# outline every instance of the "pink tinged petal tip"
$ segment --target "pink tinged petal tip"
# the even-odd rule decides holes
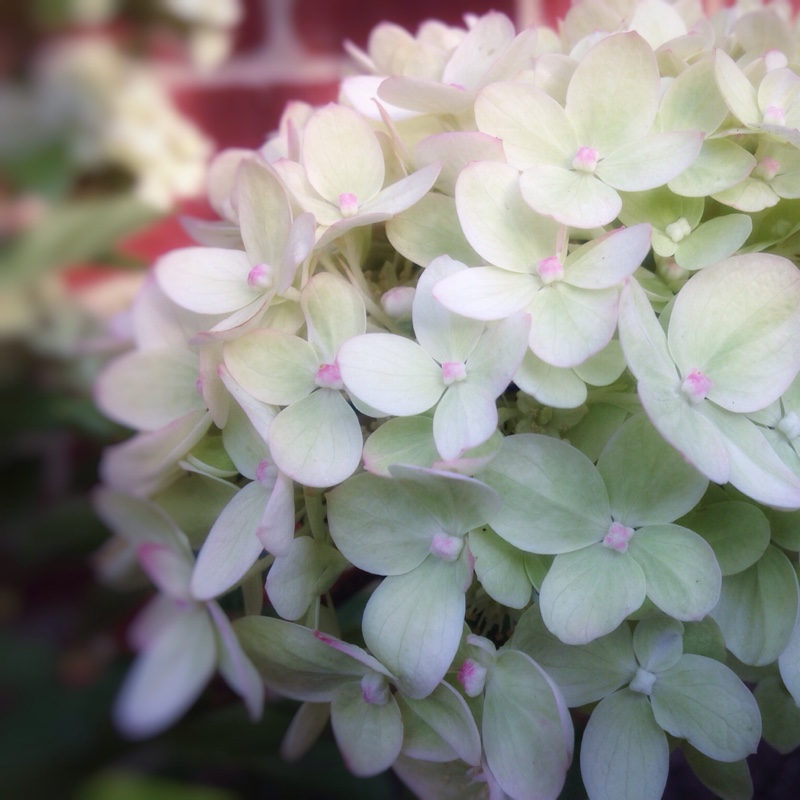
[[[412,319],[412,309],[415,292],[414,287],[394,287],[383,294],[380,301],[383,309],[392,319],[399,321],[407,321]]]
[[[764,54],[764,62],[767,73],[778,69],[782,69],[788,67],[788,60],[786,55],[782,51],[775,49],[771,49]]]
[[[378,673],[372,672],[365,675],[361,680],[362,697],[365,703],[372,705],[386,705],[390,696],[390,690],[386,679]]]
[[[594,148],[585,146],[581,146],[578,150],[576,155],[573,160],[572,164],[572,168],[582,172],[593,173],[596,169],[599,158],[599,152]]]
[[[777,175],[781,166],[779,161],[773,158],[765,157],[760,160],[752,171],[751,176],[762,180],[768,182],[772,181]]]
[[[537,266],[537,272],[543,283],[547,285],[563,278],[564,272],[563,264],[557,256],[551,256],[540,261]]]
[[[681,390],[691,403],[698,403],[706,398],[709,391],[713,388],[714,382],[699,369],[692,369],[684,380],[681,386]]]
[[[456,382],[460,382],[465,380],[467,375],[466,370],[466,365],[462,362],[444,362],[442,365],[442,374],[444,383],[448,386]]]
[[[318,387],[336,390],[342,390],[343,384],[338,363],[334,362],[333,364],[324,364],[320,365],[315,378],[315,382]]]
[[[203,396],[204,384],[204,380],[201,374],[197,379],[195,383],[195,389],[198,395]]]
[[[692,228],[686,217],[682,217],[674,222],[666,226],[665,231],[666,235],[675,243],[679,243],[692,232]]]
[[[248,274],[247,283],[252,289],[263,292],[269,291],[274,287],[275,281],[275,269],[270,265],[263,263],[254,266]]]
[[[786,438],[787,440],[791,441],[800,436],[800,417],[796,412],[792,411],[785,415],[778,424],[777,428]]]
[[[464,85],[457,83],[450,83],[449,86],[460,91],[466,91],[466,87]]]
[[[785,125],[786,113],[782,107],[776,106],[768,106],[764,113],[763,122],[765,124],[784,126]]]
[[[438,533],[433,536],[430,547],[430,552],[434,555],[446,561],[451,562],[456,561],[460,555],[464,546],[464,541],[461,537],[453,536],[443,533]]]
[[[487,669],[476,661],[472,659],[466,659],[457,675],[457,679],[463,687],[466,694],[471,697],[476,697],[482,693],[486,684]]]
[[[642,668],[639,668],[632,682],[630,683],[629,688],[632,691],[641,693],[650,696],[656,680],[656,675]]]
[[[608,532],[603,539],[603,545],[620,553],[625,553],[628,548],[628,544],[634,533],[634,529],[615,521],[610,526]]]
[[[345,218],[351,217],[356,215],[358,211],[358,200],[356,195],[350,192],[340,193],[338,200],[340,213]]]

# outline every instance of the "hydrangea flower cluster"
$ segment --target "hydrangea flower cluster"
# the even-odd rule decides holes
[[[283,744],[284,756],[302,756],[329,720],[346,764],[358,776],[392,768],[420,798],[557,798],[573,756],[574,722],[585,725],[579,764],[590,799],[658,800],[665,786],[670,748],[680,747],[702,781],[725,798],[747,798],[753,792],[745,760],[763,736],[785,752],[800,744],[800,642],[798,572],[800,532],[800,28],[784,5],[744,3],[706,17],[698,2],[584,0],[574,6],[558,29],[517,30],[502,13],[467,18],[463,30],[429,21],[414,35],[388,23],[375,28],[365,52],[352,50],[364,74],[344,80],[339,101],[317,109],[293,103],[262,149],[223,151],[211,166],[210,199],[221,219],[188,224],[198,245],[162,256],[132,308],[137,347],[109,364],[96,385],[97,402],[107,415],[138,432],[105,453],[96,508],[116,536],[102,558],[106,575],[126,573],[137,562],[160,591],[133,625],[132,644],[141,651],[116,706],[117,722],[131,736],[158,732],[182,715],[217,669],[257,718],[266,688],[303,702]],[[229,623],[230,597],[245,613]]]

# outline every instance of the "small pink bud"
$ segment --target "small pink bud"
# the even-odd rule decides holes
[[[358,213],[358,200],[356,195],[350,192],[340,193],[338,200],[340,212],[344,218],[352,217]]]
[[[537,266],[537,271],[544,284],[548,285],[557,280],[563,279],[564,271],[564,267],[558,256],[551,256],[540,261]]]
[[[362,698],[367,704],[374,705],[386,705],[390,696],[390,692],[385,678],[376,672],[372,672],[365,675],[361,680]]]
[[[713,381],[699,369],[692,369],[685,378],[681,386],[681,390],[691,403],[698,403],[705,398],[714,385]]]
[[[412,319],[412,308],[415,291],[414,287],[399,286],[391,289],[383,294],[380,301],[383,309],[392,319],[399,321],[406,321]]]
[[[764,111],[763,123],[772,125],[785,126],[786,112],[782,107],[771,105]]]
[[[599,152],[594,148],[586,146],[580,146],[573,160],[572,164],[572,168],[579,171],[591,173],[595,171],[599,158]]]
[[[254,266],[248,274],[247,281],[249,286],[254,289],[259,291],[266,292],[273,288],[275,275],[275,269],[268,264],[262,263]]]
[[[786,438],[787,440],[791,441],[800,436],[800,417],[796,412],[791,411],[782,418],[778,424],[777,428]]]
[[[324,364],[320,365],[315,378],[315,382],[318,387],[336,390],[342,390],[343,384],[338,363],[334,362],[333,364]]]
[[[433,536],[430,546],[430,552],[434,555],[446,561],[451,562],[457,560],[461,553],[464,545],[463,538],[442,533],[438,533]]]
[[[460,382],[466,379],[467,374],[465,364],[462,362],[444,362],[442,365],[442,374],[444,383],[448,386],[456,382]]]
[[[468,658],[463,664],[457,675],[457,679],[464,688],[466,694],[471,697],[475,697],[479,695],[483,692],[485,685],[487,673],[487,669],[476,661]]]
[[[781,166],[779,161],[770,157],[766,157],[761,159],[751,173],[751,177],[758,178],[766,182],[770,182],[775,178],[779,171]]]
[[[608,532],[603,539],[602,544],[607,547],[621,553],[625,553],[628,548],[628,544],[634,533],[634,529],[626,526],[619,522],[615,521],[610,526]]]

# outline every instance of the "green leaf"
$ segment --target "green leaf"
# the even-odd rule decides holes
[[[701,782],[722,800],[750,800],[753,796],[753,785],[748,764],[745,760],[730,762],[722,762],[709,758],[685,742],[681,747],[687,761]]]
[[[650,697],[656,721],[666,731],[676,737],[685,739],[702,753],[716,760],[728,762],[737,761],[756,751],[761,734],[760,714],[754,697],[741,681],[729,668],[717,661],[699,656],[688,654],[681,657],[676,665],[658,675]]]
[[[763,724],[763,738],[774,748],[783,754],[792,753],[800,744],[800,710],[792,696],[777,676],[769,676],[760,681],[753,691],[761,713]]]

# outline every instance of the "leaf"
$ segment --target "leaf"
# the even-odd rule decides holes
[[[572,757],[572,725],[568,715],[562,713],[563,701],[540,667],[528,656],[518,651],[503,651],[489,672],[485,692],[482,726],[482,734],[487,763],[505,793],[521,800],[533,800],[537,798],[557,798],[564,784],[567,769]]]
[[[539,600],[543,620],[549,629],[564,643],[577,645],[584,644],[612,632],[631,613],[637,610],[644,601],[646,593],[645,573],[631,554],[618,552],[599,543],[568,553],[563,553],[557,556],[542,585]]]
[[[757,704],[749,690],[729,668],[717,661],[686,653],[675,666],[658,675],[650,697],[655,718],[659,725],[671,735],[685,739],[700,752],[713,759],[726,762],[738,761],[755,752],[761,736],[761,720]]]
[[[611,520],[607,494],[602,479],[593,464],[579,451],[564,442],[537,433],[506,436],[497,458],[481,474],[481,479],[498,492],[504,502],[501,510],[488,521],[496,532],[508,542],[526,552],[559,553],[576,550],[601,540],[606,533]]]
[[[707,757],[687,743],[682,745],[681,749],[693,771],[703,784],[722,800],[750,800],[753,796],[753,784],[748,763],[744,760],[729,762],[721,762]]]
[[[790,754],[800,745],[800,711],[793,697],[785,687],[777,676],[768,676],[759,682],[754,691],[754,695],[758,704],[763,724],[762,736],[768,744],[782,754]]]
[[[741,572],[724,579],[719,603],[711,613],[723,632],[728,649],[746,665],[765,665],[774,661],[780,656],[790,639],[798,610],[798,593],[797,578],[791,564],[785,555],[774,546],[769,546],[756,564]]]
[[[667,781],[669,748],[666,737],[654,718],[648,699],[642,694],[622,690],[605,697],[594,710],[586,727],[581,746],[580,764],[584,784],[592,800],[617,800],[621,797],[634,797],[638,800],[660,800]]]

